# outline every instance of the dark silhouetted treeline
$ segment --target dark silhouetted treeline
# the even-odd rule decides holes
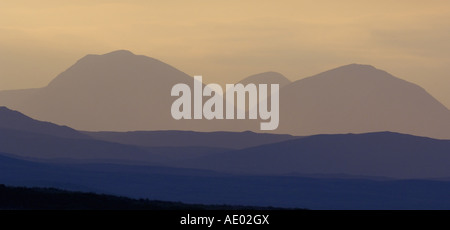
[[[143,199],[133,199],[124,197],[109,195],[80,192],[74,192],[51,188],[37,188],[15,187],[0,185],[0,209],[7,210],[273,210],[279,208],[267,207],[235,206],[223,205],[212,205],[186,204],[179,202],[171,202]]]

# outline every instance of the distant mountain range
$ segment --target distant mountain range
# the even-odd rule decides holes
[[[243,131],[248,130],[259,132],[259,123],[254,120],[174,120],[170,113],[170,107],[175,98],[170,96],[171,87],[178,83],[193,85],[193,78],[171,66],[155,59],[121,50],[102,55],[87,55],[57,77],[46,87],[37,89],[0,91],[0,104],[19,111],[33,118],[88,131],[180,130],[199,131]],[[276,83],[280,84],[280,126],[274,133],[297,135],[356,133],[390,131],[437,138],[450,139],[450,111],[422,88],[418,86],[395,77],[386,72],[367,65],[352,64],[327,71],[314,76],[291,82],[279,73],[269,72],[253,75],[239,82],[245,84]]]
[[[448,195],[450,191],[450,171],[447,166],[450,159],[450,140],[440,140],[388,132],[361,134],[347,134],[319,135],[304,137],[246,132],[239,133],[225,132],[202,133],[186,131],[106,132],[80,132],[70,128],[32,119],[16,111],[3,107],[0,111],[0,183],[16,186],[29,186],[52,187],[69,190],[102,193],[131,197],[192,203],[242,205],[273,206],[293,208],[328,209],[448,209],[450,202]]]
[[[256,133],[249,131],[237,133],[238,132],[204,132],[182,131],[135,131],[133,132],[82,132],[85,134],[95,139],[131,145],[134,145],[146,147],[154,147],[158,146],[165,147],[169,146],[178,147],[193,147],[197,146],[221,148],[232,149],[239,149],[251,147],[294,139],[301,138],[296,136],[277,134]]]
[[[68,126],[81,130],[110,131],[157,130],[192,130],[207,131],[238,130],[245,131],[247,122],[236,120],[230,122],[226,120],[218,121],[196,120],[174,120],[171,115],[171,106],[176,97],[171,97],[171,89],[175,84],[182,83],[193,87],[194,79],[188,75],[167,64],[152,58],[134,54],[123,49],[102,55],[88,55],[79,60],[72,66],[60,74],[44,88],[36,89],[4,91],[0,93],[0,104],[22,112],[34,118]]]
[[[180,160],[220,152],[278,142],[298,138],[290,135],[266,134],[261,134],[250,132],[210,132],[206,133],[186,131],[177,131],[117,132],[80,132],[65,126],[59,126],[48,122],[44,122],[32,119],[17,111],[11,110],[5,107],[0,107],[0,151],[27,158],[35,159],[84,160],[129,163],[158,164],[174,160]]]
[[[450,140],[441,140],[389,132],[354,134],[317,135],[305,137],[271,134],[219,132],[205,133],[182,131],[113,132],[79,132],[72,129],[34,120],[18,112],[3,107],[0,111],[0,152],[25,159],[56,162],[94,162],[147,165],[157,165],[167,167],[202,169],[225,173],[264,175],[326,175],[334,177],[340,175],[355,177],[377,177],[411,179],[450,178],[450,169],[447,164],[450,160]],[[28,130],[20,130],[24,122],[32,127],[42,127]],[[48,133],[49,127],[53,127],[52,133]],[[74,136],[66,136],[69,130]],[[4,122],[4,119],[17,122]],[[7,128],[1,126],[7,123]]]
[[[69,127],[56,125],[52,123],[35,120],[17,111],[11,110],[4,106],[0,106],[0,129],[8,129],[27,132],[34,133],[49,135],[60,137],[71,138],[78,138],[82,139],[89,138],[88,136]]]
[[[180,169],[165,167],[110,164],[54,164],[33,162],[6,157],[0,153],[1,182],[9,186],[52,187],[74,191],[92,192],[138,198],[191,203],[265,206],[293,208],[324,209],[431,209],[448,209],[450,202],[448,195],[450,191],[450,182],[446,181],[418,180],[379,180],[356,178],[317,178],[293,176],[259,176],[222,174],[204,170]],[[40,203],[33,194],[29,194],[30,201],[25,201],[24,208],[29,207],[33,204]],[[86,208],[93,209],[95,204],[97,208],[106,208],[109,204],[98,204],[98,200],[90,202]],[[48,203],[61,199],[57,193],[50,197]],[[64,207],[68,209],[74,198],[66,202]],[[155,209],[165,209],[163,206]],[[16,195],[22,194],[16,191]]]
[[[416,85],[397,78],[386,72],[367,65],[352,64],[324,72],[314,76],[296,81],[282,88],[280,98],[280,125],[276,132],[298,135],[345,133],[359,133],[389,131],[439,138],[450,139],[450,111],[422,88]]]
[[[23,186],[45,186],[80,191],[103,193],[132,197],[192,203],[271,206],[319,209],[448,209],[450,204],[450,166],[450,115],[450,111],[419,86],[402,80],[372,66],[353,64],[333,69],[311,77],[291,82],[279,73],[269,72],[254,75],[242,80],[243,84],[280,83],[280,126],[272,133],[258,133],[259,123],[254,120],[173,120],[169,110],[174,99],[170,95],[171,86],[178,83],[193,84],[193,78],[171,66],[149,57],[135,55],[128,51],[117,51],[102,55],[87,55],[43,88],[0,92],[0,184]]]
[[[450,160],[450,140],[439,140],[402,134],[386,132],[378,133],[322,135],[317,135],[265,145],[199,157],[183,163],[185,167],[206,169],[231,173],[267,175],[293,175],[297,174],[304,175],[345,175],[410,179],[415,178],[450,178],[450,170],[448,164]]]

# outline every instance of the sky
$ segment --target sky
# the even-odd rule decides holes
[[[203,75],[204,82],[234,83],[250,75],[268,71],[277,71],[293,81],[339,66],[354,63],[369,64],[403,79],[420,85],[450,109],[450,0],[370,0],[281,0],[277,1],[221,0],[168,0],[164,1],[142,0],[85,0],[69,1],[47,0],[34,1],[18,0],[0,1],[0,90],[43,87],[59,74],[87,54],[102,54],[121,49],[129,50],[134,53],[153,57],[171,65],[190,75]]]

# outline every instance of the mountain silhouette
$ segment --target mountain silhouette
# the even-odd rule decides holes
[[[288,174],[310,175],[314,174],[401,178],[450,178],[450,170],[447,164],[450,160],[450,140],[441,140],[389,132],[358,134],[340,134],[299,137],[287,135],[261,134],[250,132],[235,133],[231,132],[214,132],[208,133],[185,131],[96,132],[79,132],[73,129],[31,119],[21,113],[2,107],[0,111],[0,152],[11,154],[29,159],[54,160],[69,162],[117,162],[129,164],[147,164],[210,170],[228,173],[259,174],[267,175]]]
[[[296,81],[280,89],[280,125],[276,132],[300,135],[343,133],[358,133],[388,131],[411,134],[436,138],[443,138],[450,139],[450,111],[422,88],[416,85],[395,77],[388,73],[368,65],[351,64],[327,71],[314,76]]]
[[[257,74],[247,77],[244,79],[238,82],[244,85],[246,85],[252,83],[257,85],[262,84],[279,84],[280,88],[291,83],[291,81],[281,74],[276,72],[266,72],[258,74]]]
[[[308,175],[323,174],[333,177],[332,175],[347,175],[373,177],[382,177],[408,179],[450,178],[450,169],[448,165],[450,158],[450,140],[441,140],[389,132],[381,132],[379,133],[316,135],[287,141],[205,156],[189,161],[183,162],[183,167],[214,170],[222,172],[232,173],[265,175],[290,174]]]
[[[0,129],[5,129],[16,130],[34,133],[50,135],[59,137],[70,138],[80,138],[85,139],[90,137],[69,127],[56,125],[52,123],[35,120],[17,111],[10,110],[6,107],[0,106]]]
[[[448,198],[450,171],[448,167],[450,140],[441,140],[388,132],[360,134],[340,134],[297,137],[286,135],[260,134],[250,132],[238,133],[223,132],[201,133],[181,131],[127,132],[81,132],[91,138],[79,138],[73,129],[31,119],[22,114],[3,107],[0,111],[0,124],[10,126],[0,129],[0,180],[7,185],[34,186],[46,186],[82,191],[107,193],[132,197],[200,203],[218,203],[328,209],[437,209],[448,207]],[[219,148],[213,146],[240,148],[238,150]],[[190,146],[200,144],[206,142],[205,147]],[[60,135],[70,131],[75,135]]]
[[[85,134],[95,139],[124,144],[148,147],[155,147],[159,146],[164,147],[208,147],[234,149],[239,149],[257,146],[259,145],[273,143],[300,138],[295,136],[278,134],[256,133],[248,131],[244,132],[204,132],[182,131],[135,131],[133,132],[82,132]]]
[[[271,93],[270,88],[271,90],[271,84],[278,84],[280,88],[287,85],[291,83],[291,81],[281,74],[276,72],[263,72],[265,73],[261,73],[249,76],[238,82],[238,84],[242,84],[245,86],[249,84],[255,84],[257,89],[259,90],[259,85],[262,84],[267,84],[267,96],[269,97]],[[255,107],[249,108],[249,99],[247,96],[245,102],[245,107],[241,107],[237,106],[239,109],[243,110],[248,111],[252,109],[258,109],[258,107]],[[259,97],[258,100],[260,100]],[[225,92],[228,93],[230,92]]]
[[[67,160],[110,161],[119,161],[124,163],[129,162],[138,162],[155,163],[164,160],[166,156],[135,146],[126,145],[98,140],[66,138],[36,133],[7,129],[0,129],[0,151],[22,157],[27,159],[50,160]]]
[[[102,55],[87,55],[59,75],[45,87],[39,89],[7,91],[0,92],[0,103],[10,108],[18,110],[36,119],[50,121],[57,124],[64,124],[79,130],[106,131],[110,130],[119,131],[145,130],[200,130],[205,131],[234,129],[245,131],[245,121],[230,122],[225,120],[219,121],[197,120],[174,120],[171,115],[171,105],[176,98],[170,95],[171,90],[174,85],[180,83],[188,84],[193,90],[193,78],[171,66],[153,58],[134,54],[129,51],[120,50]]]
[[[69,127],[56,125],[52,123],[35,120],[19,112],[11,110],[5,107],[0,107],[0,151],[25,158],[46,160],[63,159],[67,161],[78,160],[109,162],[130,162],[146,164],[157,164],[183,160],[238,149],[256,146],[263,144],[274,143],[297,138],[289,135],[265,134],[250,132],[203,132],[181,131],[147,131],[125,132],[80,132]]]
[[[16,186],[41,187],[51,187],[70,190],[111,194],[141,199],[143,198],[191,203],[272,206],[292,208],[327,209],[416,209],[448,209],[450,202],[449,198],[450,186],[450,181],[424,180],[383,180],[361,179],[313,178],[293,176],[259,176],[222,174],[205,170],[181,169],[167,167],[115,164],[70,164],[33,162],[6,156],[0,152],[0,167],[3,171],[0,175],[0,180],[4,184]]]
[[[19,111],[33,118],[71,127],[78,130],[95,131],[179,130],[210,132],[215,131],[250,131],[259,132],[259,120],[238,119],[232,120],[195,120],[174,120],[171,115],[171,105],[176,98],[169,95],[174,84],[183,83],[192,87],[194,79],[181,71],[156,59],[132,53],[123,49],[102,55],[87,55],[58,76],[45,87],[37,89],[0,91],[0,104]],[[389,131],[445,139],[450,139],[450,111],[419,86],[395,77],[388,73],[368,65],[351,64],[327,71],[320,74],[290,83],[283,75],[273,72],[268,72],[250,76],[240,83],[276,83],[280,84],[280,118],[279,127],[273,133],[301,136],[320,134],[359,133]]]

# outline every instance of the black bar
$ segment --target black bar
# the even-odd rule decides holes
[[[174,229],[182,229],[191,227],[211,229],[212,228],[232,228],[239,227],[261,229],[277,228],[287,226],[294,228],[304,228],[311,225],[316,227],[333,225],[338,226],[357,227],[362,220],[367,226],[376,227],[387,227],[391,222],[410,224],[423,224],[430,221],[435,224],[440,223],[446,223],[450,217],[450,211],[322,211],[300,210],[281,210],[259,211],[255,210],[247,211],[228,211],[224,210],[216,211],[184,211],[0,211],[0,220],[4,223],[11,222],[17,225],[30,223],[26,221],[31,221],[38,226],[43,225],[45,226],[56,225],[61,222],[76,227],[86,227],[94,225],[103,227],[107,226],[122,227],[129,229],[143,229],[152,229],[156,226],[175,227]],[[182,218],[196,219],[196,224],[186,223],[182,225]],[[214,218],[213,224],[206,222],[204,217]]]

